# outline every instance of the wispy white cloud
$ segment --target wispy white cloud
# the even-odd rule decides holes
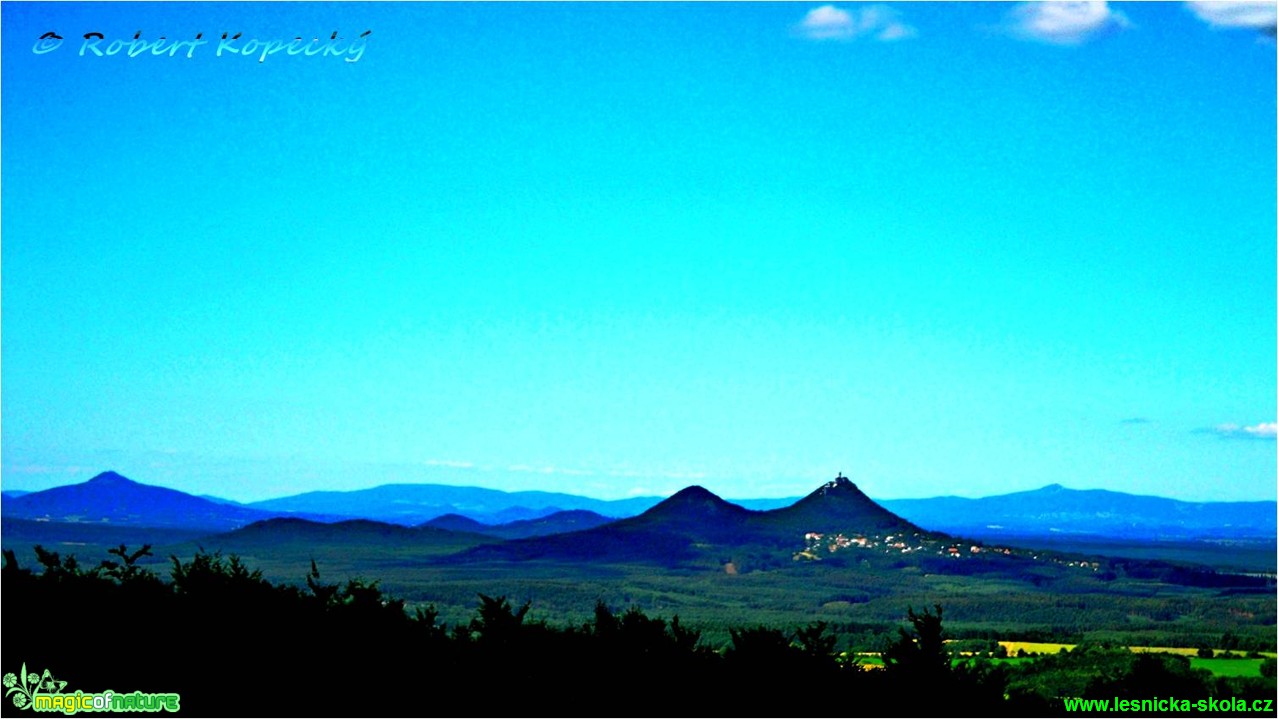
[[[584,470],[546,466],[538,467],[522,464],[507,466],[508,471],[552,475],[583,476],[592,476],[594,473],[590,471]]]
[[[457,468],[472,468],[475,466],[472,462],[452,460],[428,459],[422,463],[428,466],[437,466]]]
[[[1214,434],[1223,438],[1241,439],[1274,440],[1278,439],[1278,422],[1262,423],[1250,426],[1242,426],[1230,423],[1220,425],[1204,431]]]
[[[879,41],[888,42],[908,39],[917,36],[917,29],[903,21],[900,11],[881,5],[869,5],[852,9],[839,8],[832,5],[823,5],[808,11],[795,28],[797,34],[811,40],[851,40],[862,37],[868,37]]]
[[[645,472],[630,470],[613,470],[606,473],[609,476],[623,478],[653,478],[683,480],[697,480],[706,478],[708,475],[704,472],[664,471],[651,471]]]
[[[529,465],[517,464],[507,467],[508,471],[547,474],[554,474],[554,467],[536,467]]]
[[[1216,28],[1241,28],[1254,30],[1273,36],[1278,28],[1278,4],[1271,0],[1266,2],[1232,1],[1211,1],[1191,0],[1185,4],[1198,18]]]
[[[1068,1],[1032,2],[1019,4],[1007,15],[1007,28],[1013,35],[1024,39],[1060,45],[1077,45],[1103,34],[1129,27],[1130,23],[1122,13],[1114,10],[1103,0],[1070,0]]]
[[[664,472],[657,475],[663,478],[683,480],[698,480],[706,478],[707,474],[703,472]]]
[[[1260,28],[1271,27],[1278,21],[1278,5],[1273,2],[1191,0],[1185,4],[1201,20],[1217,27],[1231,27]]]
[[[17,474],[44,475],[77,475],[92,471],[90,468],[73,465],[10,464],[6,466],[5,471]]]

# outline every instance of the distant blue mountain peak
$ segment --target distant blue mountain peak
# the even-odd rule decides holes
[[[103,485],[137,485],[138,483],[125,477],[114,471],[109,470],[101,473],[88,480],[88,484]]]
[[[855,490],[856,486],[852,481],[840,472],[836,478],[826,483],[816,491],[821,494],[826,494],[828,491],[838,489],[848,489]]]

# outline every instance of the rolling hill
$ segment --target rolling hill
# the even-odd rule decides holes
[[[585,510],[566,510],[535,519],[528,519],[493,525],[485,524],[458,514],[450,514],[437,517],[419,526],[432,527],[454,531],[474,533],[505,539],[516,539],[543,536],[594,528],[616,520]]]
[[[806,533],[821,532],[883,536],[891,533],[930,536],[927,532],[879,506],[841,475],[791,506],[767,511],[750,510],[729,502],[700,486],[689,486],[640,515],[582,531],[476,547],[458,556],[458,561],[505,560],[561,560],[615,562],[640,562],[672,567],[689,563],[722,565],[733,563],[740,557],[770,555],[788,560],[793,552],[802,547]]]
[[[237,556],[251,566],[258,567],[284,581],[297,582],[304,576],[311,562],[316,561],[326,576],[337,579],[363,577],[380,578],[483,543],[501,541],[490,536],[428,527],[413,527],[367,520],[347,520],[327,523],[295,518],[274,518],[253,523],[235,530],[162,547],[156,552],[157,557],[190,556],[199,551],[221,552],[223,556]]]
[[[450,513],[433,518],[423,523],[419,526],[436,528],[451,531],[469,532],[491,536],[498,536],[492,532],[499,525],[490,525],[456,513]]]
[[[764,521],[801,532],[828,532],[886,534],[890,533],[909,534],[925,532],[921,527],[902,518],[868,497],[850,480],[841,475],[788,507],[773,510],[762,515]]]
[[[640,515],[582,531],[509,541],[500,544],[475,547],[452,559],[457,562],[546,560],[582,562],[635,562],[674,566],[701,558],[716,547],[734,545],[744,538],[748,520],[757,513],[727,502],[701,487],[693,486],[680,491]]]

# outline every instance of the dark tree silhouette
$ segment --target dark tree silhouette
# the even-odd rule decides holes
[[[908,610],[908,618],[912,629],[899,628],[899,638],[887,647],[882,656],[886,669],[892,676],[906,678],[915,682],[934,682],[951,675],[951,657],[945,646],[945,634],[942,624],[942,606],[936,605],[934,614],[926,609],[920,614],[916,614],[911,606]]]
[[[516,641],[524,624],[524,620],[530,608],[530,602],[526,602],[516,610],[505,596],[495,597],[479,594],[481,602],[478,612],[478,616],[470,622],[471,634],[477,636],[478,641],[488,644],[510,644]]]
[[[181,693],[181,713],[192,716],[293,715],[324,716],[421,716],[436,708],[415,691],[351,691],[354,679],[382,687],[480,688],[446,711],[469,716],[726,715],[735,716],[842,715],[869,707],[874,714],[916,716],[1033,716],[1062,714],[1061,696],[1145,697],[1197,695],[1273,698],[1273,659],[1261,667],[1265,677],[1215,678],[1191,669],[1186,658],[1134,655],[1123,648],[1081,646],[1072,653],[1041,657],[1012,669],[983,660],[951,660],[940,608],[907,614],[909,623],[884,653],[886,671],[861,671],[855,662],[840,664],[834,652],[840,638],[820,621],[790,632],[768,627],[729,628],[732,644],[721,652],[702,645],[700,634],[673,619],[649,618],[637,606],[620,613],[598,602],[592,621],[560,629],[529,618],[530,604],[481,594],[473,620],[451,628],[440,625],[433,605],[406,612],[404,601],[384,595],[376,581],[323,582],[316,564],[298,585],[274,585],[235,557],[199,551],[188,561],[173,557],[168,582],[136,565],[150,550],[120,547],[95,568],[37,546],[40,573],[19,567],[12,551],[4,550],[3,668],[47,669],[76,689]],[[108,641],[83,641],[106,628]]]

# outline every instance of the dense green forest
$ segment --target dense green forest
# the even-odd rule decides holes
[[[142,564],[150,548],[132,552],[122,546],[91,569],[71,558],[37,548],[39,571],[20,566],[12,552],[4,552],[4,672],[48,670],[70,690],[178,692],[186,715],[420,715],[439,714],[540,716],[659,715],[751,716],[892,714],[916,716],[1063,715],[1061,697],[1134,698],[1275,697],[1272,661],[1261,678],[1219,676],[1191,668],[1188,657],[1137,653],[1105,644],[1084,644],[1067,653],[1020,661],[957,656],[973,642],[949,641],[944,607],[902,608],[902,621],[890,634],[878,632],[883,668],[871,667],[865,657],[839,650],[849,639],[823,621],[790,628],[757,625],[730,627],[726,645],[712,646],[695,626],[597,602],[581,623],[555,624],[530,617],[531,605],[480,593],[470,620],[445,625],[432,606],[411,609],[367,580],[327,583],[314,564],[303,585],[274,584],[233,556],[197,551],[189,561],[172,556],[168,581]]]
[[[730,628],[760,624],[786,628],[823,620],[838,637],[839,651],[879,651],[909,607],[944,603],[947,630],[956,639],[1225,648],[1222,637],[1230,636],[1229,646],[1246,651],[1274,652],[1275,593],[1272,573],[1250,576],[1158,560],[1112,558],[1039,551],[1010,557],[992,553],[962,560],[865,552],[829,554],[818,561],[796,561],[789,546],[779,551],[753,545],[708,546],[701,557],[672,566],[594,556],[574,560],[456,561],[457,554],[491,539],[444,531],[349,523],[345,525],[252,526],[232,534],[205,538],[136,537],[129,545],[163,542],[154,556],[140,558],[139,564],[167,576],[170,554],[189,559],[206,548],[236,555],[270,582],[301,585],[314,559],[330,582],[377,578],[382,591],[404,600],[408,609],[435,607],[439,620],[455,627],[471,620],[479,593],[533,602],[528,620],[543,620],[558,626],[576,626],[591,619],[598,599],[613,607],[638,607],[650,616],[679,616],[686,624],[696,626],[707,644],[722,649],[731,640]],[[4,548],[13,550],[22,566],[41,566],[33,545],[73,552],[89,566],[112,557],[104,531],[24,535],[8,520]]]

